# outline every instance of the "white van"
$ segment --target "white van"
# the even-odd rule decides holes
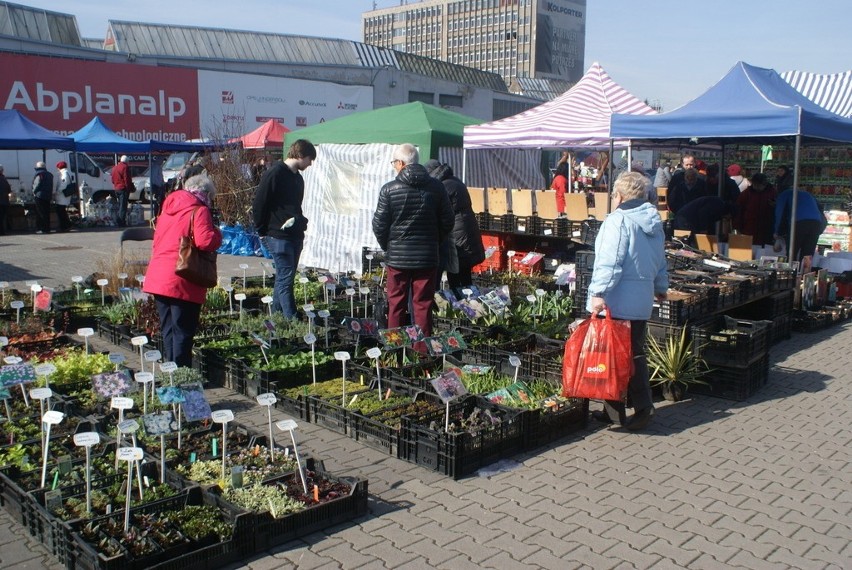
[[[78,184],[81,190],[81,199],[85,201],[91,198],[93,202],[98,202],[113,194],[113,187],[109,174],[102,169],[85,153],[55,150],[0,150],[0,162],[4,167],[5,175],[11,186],[14,199],[20,202],[33,202],[32,185],[35,172],[35,163],[44,160],[47,170],[57,176],[56,164],[60,161],[64,161],[68,164],[70,172],[78,172]]]

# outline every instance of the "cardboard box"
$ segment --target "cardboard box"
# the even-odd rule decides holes
[[[470,187],[468,189],[471,201],[472,209],[474,213],[479,213],[486,212],[485,193],[485,189],[480,187]]]
[[[534,191],[527,189],[511,190],[511,209],[513,214],[517,216],[532,216],[534,213],[534,208],[533,199]]]
[[[556,206],[556,192],[553,190],[539,190],[535,192],[535,203],[537,215],[541,218],[552,220],[558,218],[558,212]]]
[[[487,200],[486,204],[488,213],[492,215],[504,215],[509,212],[510,196],[508,188],[488,188],[487,193]]]
[[[749,235],[739,234],[728,234],[728,257],[731,259],[741,261],[751,261],[753,253],[752,250],[753,237]]]
[[[572,193],[565,195],[566,209],[567,218],[570,220],[581,221],[587,219],[589,214],[586,199],[585,193]]]

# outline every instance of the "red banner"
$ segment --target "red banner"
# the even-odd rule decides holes
[[[135,140],[155,139],[177,141],[200,137],[197,71],[189,69],[150,66],[132,63],[110,63],[27,55],[0,53],[0,100],[6,110],[15,109],[40,125],[61,134],[69,134],[79,129],[96,116],[120,135]]]

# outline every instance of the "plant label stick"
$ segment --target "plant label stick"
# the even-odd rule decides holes
[[[134,419],[130,419],[122,421],[118,425],[118,429],[121,434],[131,434],[132,447],[137,447],[137,443],[136,432],[140,427],[138,422]],[[143,490],[141,474],[141,464],[137,464],[137,477],[140,501],[143,500]]]
[[[45,487],[46,479],[47,463],[48,457],[51,426],[59,424],[64,418],[64,414],[61,412],[52,410],[45,413],[42,417],[42,422],[46,427],[45,442],[44,442],[42,451],[43,461],[41,479],[41,487]]]
[[[271,316],[272,314],[272,307],[273,297],[268,295],[261,297],[261,302],[267,306],[267,310],[269,315]]]
[[[372,261],[374,258],[374,254],[370,253],[369,253],[365,255],[365,257],[368,261],[368,273],[372,273]]]
[[[245,293],[238,293],[234,295],[234,299],[238,301],[239,305],[239,316],[241,322],[243,318],[243,302],[247,297]]]
[[[20,311],[24,306],[24,302],[19,300],[15,300],[10,303],[11,308],[16,310],[16,324],[20,325]]]
[[[299,278],[299,283],[302,284],[303,293],[304,299],[304,303],[307,304],[307,284],[310,280],[306,277],[303,276]]]
[[[100,288],[101,290],[101,294],[102,306],[106,305],[105,304],[105,288],[108,284],[109,283],[108,279],[103,278],[97,280],[96,283]]]
[[[346,361],[350,359],[350,354],[346,351],[338,351],[334,353],[334,358],[342,362],[342,406],[345,407],[346,403],[346,385],[345,387],[346,379]]]
[[[317,280],[324,287],[322,287],[324,298],[324,302],[327,306],[329,301],[328,294],[328,290],[325,286],[328,280],[328,277],[324,275],[320,275]]]
[[[229,309],[229,314],[233,314],[233,299],[232,295],[233,287],[229,284],[221,287],[228,293]]]
[[[39,401],[40,411],[40,415],[44,417],[45,411],[45,403],[52,396],[52,392],[50,388],[35,388],[30,391],[30,397]],[[40,429],[42,446],[45,445],[44,423],[42,422]]]
[[[293,445],[294,453],[303,487],[304,492],[307,494],[308,490],[306,481],[306,477],[303,466],[301,462],[295,437],[295,431],[297,428],[297,423],[293,420],[282,420],[276,423],[276,425],[280,431],[289,431]]]
[[[117,449],[116,458],[127,462],[128,466],[128,476],[126,488],[125,508],[124,529],[125,534],[129,531],[130,521],[130,509],[132,485],[133,464],[143,458],[143,449],[136,447],[124,447]]]
[[[109,353],[108,358],[111,363],[115,365],[115,371],[117,372],[119,369],[119,364],[125,361],[124,355],[120,353]]]
[[[242,285],[244,290],[246,287],[246,279],[247,281],[246,273],[249,266],[248,264],[242,263],[243,264],[239,264],[239,267],[242,271],[243,276],[242,281]]]
[[[79,300],[81,299],[81,284],[84,280],[83,276],[78,275],[71,278],[71,279],[76,291],[76,299]]]
[[[345,291],[346,295],[349,296],[350,302],[350,317],[354,319],[354,300],[355,290],[352,288],[346,288]]]
[[[311,310],[307,310],[306,313],[308,320],[309,327],[308,328],[309,333],[313,334],[313,326],[316,315],[313,311],[313,307]]]
[[[509,364],[515,368],[513,382],[517,382],[519,372],[519,368],[521,364],[520,358],[515,355],[509,357]]]
[[[36,306],[36,297],[39,292],[44,288],[38,283],[31,284],[32,299],[33,311],[35,313],[37,309]]]
[[[86,505],[87,513],[91,513],[91,447],[100,443],[100,437],[97,432],[82,432],[74,435],[73,438],[74,444],[78,447],[85,447],[86,457]]]
[[[111,402],[111,409],[119,409],[119,424],[124,421],[124,409],[132,409],[134,402],[131,398],[123,397],[112,397]],[[116,449],[121,445],[121,431],[117,429],[116,440]],[[118,468],[118,458],[116,455],[115,462],[115,468]]]
[[[316,384],[316,371],[315,348],[316,336],[312,333],[308,333],[303,337],[305,342],[310,345],[311,349],[312,372],[313,384]]]
[[[88,327],[84,327],[77,330],[77,335],[84,339],[85,348],[85,352],[88,356],[89,352],[89,347],[88,338],[94,335],[94,330]]]
[[[52,363],[47,363],[43,363],[38,365],[34,367],[35,373],[39,376],[43,376],[45,381],[45,386],[49,389],[49,376],[56,372],[56,366]]]
[[[230,410],[217,410],[212,412],[211,418],[214,423],[222,423],[222,463],[221,478],[224,482],[225,477],[227,450],[227,423],[234,419],[234,413]]]
[[[0,295],[2,295],[2,304],[5,305],[5,290],[10,287],[9,286],[9,282],[7,281],[0,281]],[[81,280],[82,282],[82,278],[81,276]]]
[[[128,277],[128,273],[122,272],[117,274],[117,277],[120,279],[121,283],[121,288],[124,289],[125,287],[125,281]]]
[[[364,297],[364,318],[367,318],[367,316],[369,297],[370,290],[369,287],[361,287],[360,292]]]
[[[160,372],[165,372],[169,374],[169,384],[173,386],[173,374],[178,368],[177,364],[173,361],[166,361],[160,364]]]
[[[156,377],[153,375],[156,371],[156,364],[162,357],[160,350],[149,350],[144,353],[144,360],[151,363],[151,370],[152,378],[150,383],[151,391],[151,400],[154,402],[156,385]]]
[[[545,297],[546,293],[544,290],[540,288],[535,290],[535,293],[539,300],[539,316],[543,315],[543,309],[544,295]]]
[[[148,383],[153,382],[154,378],[153,373],[149,372],[139,372],[134,375],[136,381],[142,385],[143,397],[143,415],[147,415],[147,407]]]
[[[329,345],[329,333],[328,320],[330,316],[330,312],[327,310],[321,310],[318,312],[318,316],[324,319],[324,323],[325,335],[324,333],[325,341],[325,348],[327,349]]]
[[[144,362],[143,347],[148,341],[147,335],[142,335],[131,338],[131,345],[139,347],[140,363],[140,370],[144,370]]]
[[[270,462],[274,461],[274,443],[272,425],[271,410],[272,406],[278,401],[274,393],[266,393],[265,394],[261,394],[256,397],[258,404],[267,408],[268,416],[269,440],[269,444]]]
[[[377,347],[374,347],[369,349],[366,353],[368,357],[374,359],[376,369],[378,385],[379,400],[382,400],[382,389],[380,369],[379,359],[382,353],[381,348]]]

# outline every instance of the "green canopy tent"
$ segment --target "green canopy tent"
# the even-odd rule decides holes
[[[362,144],[377,143],[394,144],[411,143],[419,148],[422,163],[431,158],[438,158],[438,148],[443,147],[462,147],[464,126],[482,123],[481,119],[471,117],[419,102],[405,104],[356,113],[313,126],[286,133],[285,148],[298,139],[306,139],[315,144]]]

